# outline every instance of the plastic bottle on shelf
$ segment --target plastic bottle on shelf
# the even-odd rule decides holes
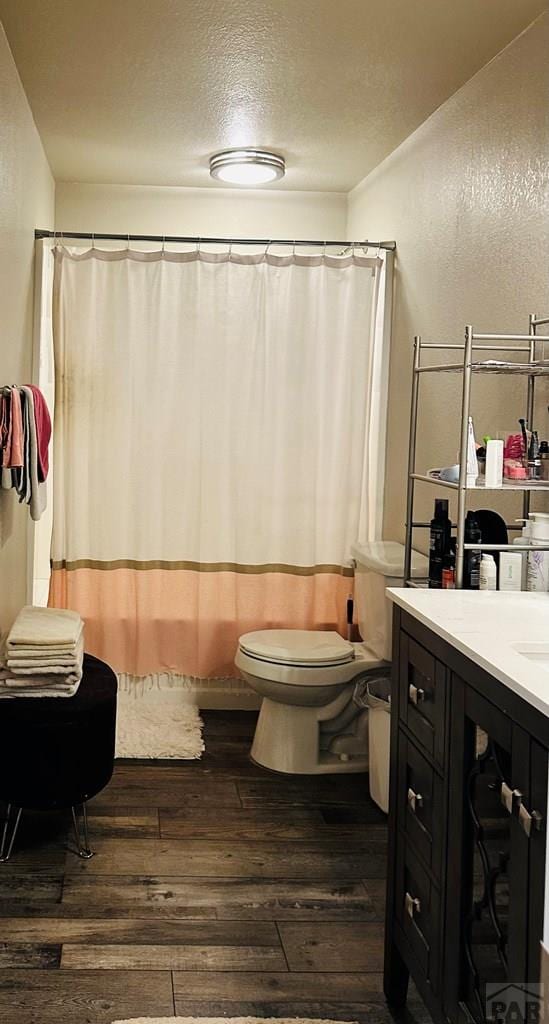
[[[531,534],[532,520],[530,519],[517,519],[516,522],[524,524],[520,535],[513,540],[513,544],[527,544],[530,542]],[[524,551],[519,552],[522,559],[521,584],[521,590],[524,591],[527,589],[527,565],[528,553]]]
[[[496,564],[493,556],[487,553],[486,554],[482,554],[480,566],[480,581],[479,590],[490,590],[494,591],[497,589],[496,584],[497,577]]]
[[[505,591],[520,592],[522,588],[522,569],[525,562],[522,552],[501,551],[500,555],[499,564],[499,591]]]
[[[541,479],[546,482],[549,482],[549,445],[547,441],[541,440],[539,448],[540,465]]]
[[[464,565],[463,589],[478,590],[480,585],[480,574],[481,550],[469,550],[465,552]],[[468,511],[466,517],[464,539],[466,543],[480,543],[481,539],[481,533],[477,518],[473,511]]]
[[[451,527],[451,522],[448,515],[448,499],[435,499],[434,515],[430,525],[429,575],[429,588],[441,589],[444,558],[450,547]]]
[[[527,554],[527,570],[526,589],[531,592],[549,592],[549,546],[546,549],[533,550]],[[549,545],[549,513],[534,512],[529,515],[530,523],[529,540],[534,548],[536,542],[544,542]]]
[[[486,447],[485,478],[485,484],[486,488],[492,488],[501,487],[503,482],[503,440],[488,440]]]

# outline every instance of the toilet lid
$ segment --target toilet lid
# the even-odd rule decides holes
[[[347,663],[354,659],[354,649],[352,644],[345,640],[336,631],[292,630],[273,629],[248,633],[240,637],[240,649],[245,653],[259,659],[279,664],[310,666],[319,665],[327,666]]]

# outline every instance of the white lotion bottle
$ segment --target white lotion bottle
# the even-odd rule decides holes
[[[503,452],[504,448],[502,440],[488,440],[486,447],[485,488],[498,488],[502,486],[503,482]]]
[[[476,483],[479,473],[478,461],[476,454],[476,445],[474,431],[473,421],[471,416],[469,416],[468,425],[468,441],[467,450],[466,481],[468,487],[474,487]]]
[[[523,556],[521,552],[512,552],[504,551],[500,553],[499,566],[499,591],[521,592],[522,586]]]
[[[493,591],[497,590],[496,583],[497,574],[495,561],[492,555],[488,554],[483,554],[481,559],[480,570],[480,581],[479,590]]]

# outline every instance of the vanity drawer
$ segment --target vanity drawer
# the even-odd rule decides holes
[[[397,814],[399,823],[411,848],[419,855],[439,880],[441,876],[443,806],[443,782],[433,767],[401,730],[399,738]]]
[[[410,948],[420,969],[434,991],[439,987],[440,952],[440,894],[429,875],[414,856],[405,838],[401,835],[398,842],[396,881],[396,916],[404,937]]]
[[[406,634],[401,632],[399,657],[400,671],[400,717],[425,751],[442,767],[444,762],[445,736],[445,711],[447,680],[447,669],[427,651]]]

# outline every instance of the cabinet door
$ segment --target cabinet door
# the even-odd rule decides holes
[[[528,969],[527,979],[531,982],[539,982],[540,964],[540,939],[543,933],[544,919],[544,900],[542,895],[545,890],[546,867],[547,817],[548,750],[532,739],[530,745],[530,784],[526,807],[532,814],[529,845],[530,863],[528,903]]]
[[[444,782],[432,765],[402,731],[399,740],[397,816],[399,824],[409,843],[431,871],[440,886],[442,863],[444,807]]]
[[[438,990],[440,983],[439,969],[440,959],[440,894],[430,875],[420,863],[414,854],[413,849],[403,835],[399,842],[396,859],[396,919],[401,929],[405,942],[409,947],[420,971],[415,980],[429,986],[434,993]]]
[[[447,918],[446,983],[448,1017],[455,1020],[467,1019],[467,1011],[476,1021],[485,1022],[486,984],[536,981],[539,977],[539,944],[542,932],[545,849],[544,824],[536,805],[545,808],[547,785],[547,754],[525,731],[458,677],[452,676],[449,825],[448,836],[449,858],[446,909]]]
[[[399,712],[401,719],[414,736],[420,746],[436,763],[442,769],[444,764],[446,733],[445,722],[446,683],[447,669],[432,654],[405,633],[400,633],[399,668],[400,675],[399,686],[400,703]]]

